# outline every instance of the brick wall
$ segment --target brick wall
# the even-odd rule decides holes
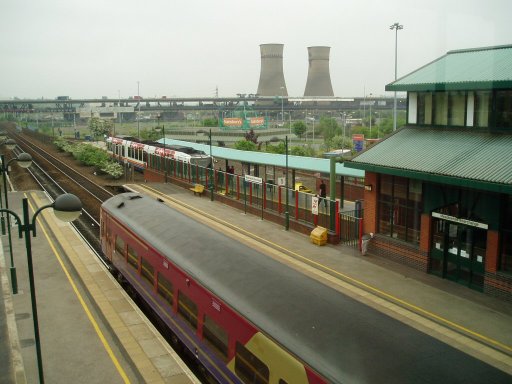
[[[375,173],[367,172],[365,175],[365,184],[373,186],[371,191],[364,190],[364,224],[363,233],[376,233],[377,225],[377,201],[378,191],[377,174]]]
[[[425,252],[428,254],[430,251],[430,242],[432,226],[431,227],[432,217],[428,214],[421,214],[420,233],[420,242],[419,246],[420,250]]]
[[[423,272],[427,272],[428,268],[428,253],[419,249],[416,247],[399,240],[377,234],[370,242],[370,246],[369,251],[374,254],[378,255]]]

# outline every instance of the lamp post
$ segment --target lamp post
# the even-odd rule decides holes
[[[285,149],[286,165],[285,186],[285,190],[286,194],[285,201],[285,230],[289,231],[289,201],[288,180],[288,136],[286,136],[285,139]]]
[[[281,91],[281,115],[282,125],[284,128],[284,87],[280,87]]]
[[[398,30],[399,30],[403,29],[403,25],[401,25],[397,22],[390,26],[390,30],[395,30],[395,82],[397,78],[397,38]],[[393,120],[393,130],[396,130],[397,110],[397,93],[398,92],[394,91],[394,107],[393,111],[394,115]]]
[[[209,139],[210,159],[210,167],[209,171],[210,175],[209,181],[210,197],[211,201],[214,201],[214,195],[213,174],[213,166],[212,147],[212,132],[210,127],[209,134]]]
[[[370,140],[372,137],[372,93],[370,93],[369,108],[370,121],[369,122],[369,134]]]
[[[22,168],[28,168],[32,163],[32,156],[26,153],[21,153],[17,158],[13,158],[5,165],[5,159],[3,154],[0,155],[1,160],[0,171],[2,173],[4,189],[5,203],[5,209],[9,210],[8,197],[7,186],[7,182],[6,177],[8,172],[9,166],[12,162],[17,161]],[[10,269],[11,279],[12,293],[17,295],[18,291],[17,282],[16,268],[14,265],[12,244],[11,231],[11,227],[10,218],[7,214],[7,228],[9,249],[10,261]],[[13,142],[15,140],[9,139]]]
[[[30,222],[29,215],[28,198],[23,198],[22,202],[23,220],[14,212],[8,209],[1,209],[1,211],[14,216],[18,225],[19,239],[25,237],[25,241],[29,278],[31,301],[33,315],[34,335],[36,349],[39,379],[40,384],[44,384],[44,379],[40,340],[39,332],[37,308],[32,258],[31,237],[32,230],[32,236],[36,237],[36,218],[41,211],[47,208],[53,208],[56,216],[60,220],[69,222],[75,220],[80,214],[82,207],[81,201],[74,195],[69,193],[58,196],[54,202],[37,209]]]
[[[141,104],[140,96],[139,85],[139,81],[137,81],[137,91],[138,105],[137,124],[137,136],[140,141],[140,102]]]

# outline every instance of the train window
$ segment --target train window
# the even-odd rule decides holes
[[[172,305],[173,301],[173,288],[172,283],[168,280],[159,272],[158,271],[157,284],[157,290],[158,294],[162,297],[171,305]]]
[[[153,267],[145,258],[141,257],[141,274],[144,279],[146,279],[152,286],[154,283],[154,269]]]
[[[198,312],[196,303],[195,303],[183,293],[179,291],[178,302],[178,312],[184,320],[190,324],[194,329],[197,328],[197,316]]]
[[[281,379],[280,378],[278,384],[288,384],[285,380]]]
[[[128,246],[127,259],[128,264],[135,268],[136,269],[138,269],[138,256],[136,252],[132,247]]]
[[[228,348],[228,335],[226,331],[222,328],[209,316],[205,315],[204,317],[203,332],[203,336],[207,341],[214,349],[217,352],[223,357],[225,361],[227,360]]]
[[[257,384],[265,384],[269,383],[269,370],[267,366],[246,348],[237,341],[236,345],[235,368],[235,372],[244,383]]]
[[[124,256],[125,252],[125,245],[124,241],[121,237],[117,236],[116,235],[115,248],[116,252]]]

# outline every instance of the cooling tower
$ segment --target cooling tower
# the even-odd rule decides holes
[[[322,46],[318,46],[316,47],[308,47],[309,65],[307,81],[304,95],[305,97],[312,96],[334,96],[330,75],[329,66],[329,59],[330,47]]]
[[[257,93],[261,96],[288,96],[283,69],[283,44],[260,44],[261,60],[261,67],[259,83]]]

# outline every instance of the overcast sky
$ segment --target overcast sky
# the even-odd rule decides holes
[[[137,81],[142,97],[167,96],[192,96],[214,97],[217,86],[220,98],[234,96],[238,93],[256,93],[260,71],[260,43],[284,43],[284,72],[289,96],[303,96],[308,68],[307,46],[331,46],[330,73],[335,96],[348,97],[368,95],[387,95],[383,87],[394,80],[395,32],[388,28],[396,21],[405,27],[398,32],[398,78],[445,54],[448,50],[498,45],[512,44],[512,0],[324,0],[307,1],[295,0],[136,0],[4,0],[1,5],[0,40],[0,98],[54,98],[60,94],[76,98],[125,97],[137,95]]]

